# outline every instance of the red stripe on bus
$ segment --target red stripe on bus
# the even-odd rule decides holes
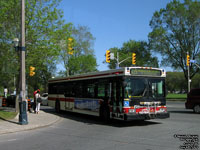
[[[58,98],[52,97],[48,97],[48,100],[55,101],[57,100],[62,101],[70,102],[74,102],[74,98]]]

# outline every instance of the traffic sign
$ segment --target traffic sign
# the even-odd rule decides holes
[[[190,60],[190,63],[196,63],[196,60]]]
[[[110,59],[113,60],[114,60],[114,53],[110,53]]]

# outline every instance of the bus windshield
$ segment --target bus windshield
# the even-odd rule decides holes
[[[138,97],[145,97],[160,98],[164,97],[164,79],[160,79],[146,78],[127,78],[125,82],[126,82],[126,86],[124,92],[125,90],[125,98]]]

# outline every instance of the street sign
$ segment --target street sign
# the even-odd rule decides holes
[[[196,63],[196,60],[190,60],[190,63]]]
[[[114,60],[114,53],[110,53],[110,59],[113,60]]]

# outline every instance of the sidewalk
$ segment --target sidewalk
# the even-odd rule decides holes
[[[26,125],[20,125],[19,122],[19,118],[18,114],[15,118],[16,119],[8,120],[1,120],[0,118],[0,135],[3,134],[11,133],[16,132],[27,130],[31,130],[34,129],[48,126],[61,120],[61,118],[57,115],[55,114],[51,111],[42,110],[38,113],[40,114],[36,114],[27,112],[28,122],[28,124]]]

